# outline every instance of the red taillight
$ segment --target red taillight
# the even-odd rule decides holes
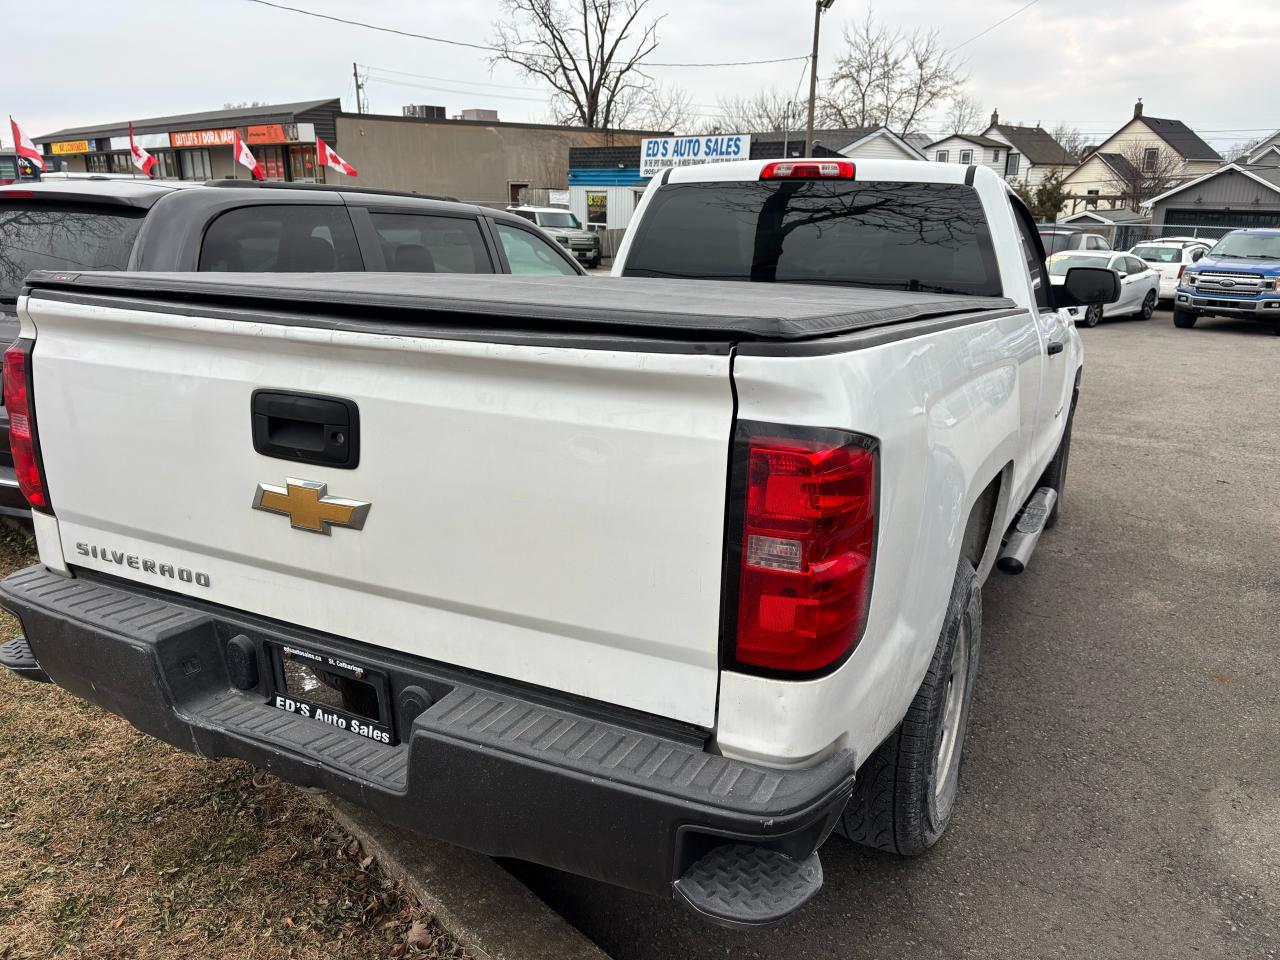
[[[3,402],[9,417],[10,447],[17,479],[21,491],[33,508],[50,511],[50,504],[40,464],[38,439],[32,406],[30,367],[32,340],[20,339],[7,348],[4,353]]]
[[[800,438],[769,435],[769,424],[742,425],[747,434],[734,461],[744,475],[735,479],[743,499],[741,539],[737,542],[738,594],[734,658],[739,666],[809,674],[839,665],[861,637],[866,618],[874,560],[877,489],[877,454],[874,440],[840,431],[821,430]]]
[[[1181,264],[1179,268],[1177,275],[1177,279],[1181,279],[1186,269],[1186,264]]]
[[[803,160],[801,161],[779,161],[768,163],[763,169],[760,175],[760,180],[777,179],[855,179],[855,164],[849,161]]]

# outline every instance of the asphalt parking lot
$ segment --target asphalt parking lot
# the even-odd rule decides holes
[[[948,836],[923,859],[903,861],[833,840],[822,851],[827,885],[815,902],[782,927],[745,934],[710,927],[674,905],[541,868],[521,867],[518,873],[539,895],[616,958],[1014,958],[1047,957],[1274,958],[1280,955],[1280,412],[1280,340],[1259,324],[1215,319],[1178,331],[1163,310],[1148,322],[1116,319],[1084,332],[1086,367],[1062,523],[1045,537],[1027,573],[1015,579],[994,573],[984,591],[984,647],[959,809]]]

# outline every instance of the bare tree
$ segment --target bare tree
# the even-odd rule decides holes
[[[676,86],[666,86],[656,84],[645,91],[641,99],[639,111],[634,120],[643,129],[656,131],[687,132],[696,132],[691,129],[699,118],[692,102],[692,97],[687,89]]]
[[[1139,211],[1142,203],[1168,190],[1184,179],[1182,158],[1175,152],[1163,146],[1141,142],[1132,142],[1119,152],[1119,161],[1107,164],[1109,175],[1106,183],[1111,197],[1134,211]]]
[[[844,127],[885,126],[899,134],[910,132],[938,106],[958,95],[965,80],[958,61],[944,48],[938,32],[918,30],[908,33],[881,25],[869,11],[864,21],[844,30],[845,52],[838,60],[821,99],[823,123]]]
[[[800,105],[790,101],[784,93],[772,88],[747,95],[721,98],[717,101],[719,109],[718,125],[727,131],[747,133],[767,132],[794,129],[800,122]]]
[[[1268,138],[1260,137],[1251,140],[1235,142],[1222,151],[1224,162],[1231,163],[1242,160]]]
[[[957,94],[951,101],[944,119],[945,133],[950,134],[976,133],[982,131],[983,110],[972,98],[965,94]]]
[[[1086,138],[1078,127],[1072,127],[1064,123],[1059,123],[1050,131],[1050,135],[1068,152],[1073,160],[1078,161],[1082,158],[1083,152],[1086,145]]]
[[[493,60],[505,60],[519,67],[525,75],[545,82],[553,89],[553,106],[560,121],[595,128],[617,127],[639,113],[654,84],[641,68],[643,59],[656,49],[658,18],[642,24],[639,18],[649,0],[504,0],[507,16],[496,25],[495,46],[500,49]]]

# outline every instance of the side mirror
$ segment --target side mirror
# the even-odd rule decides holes
[[[1054,287],[1053,307],[1058,308],[1114,303],[1119,299],[1121,291],[1119,277],[1116,271],[1103,267],[1074,267],[1067,270],[1063,285]]]

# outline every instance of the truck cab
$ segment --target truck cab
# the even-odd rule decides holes
[[[1241,317],[1269,323],[1274,333],[1280,336],[1280,228],[1235,230],[1223,236],[1209,252],[1184,272],[1174,296],[1174,322],[1178,328],[1191,328],[1202,317]]]

